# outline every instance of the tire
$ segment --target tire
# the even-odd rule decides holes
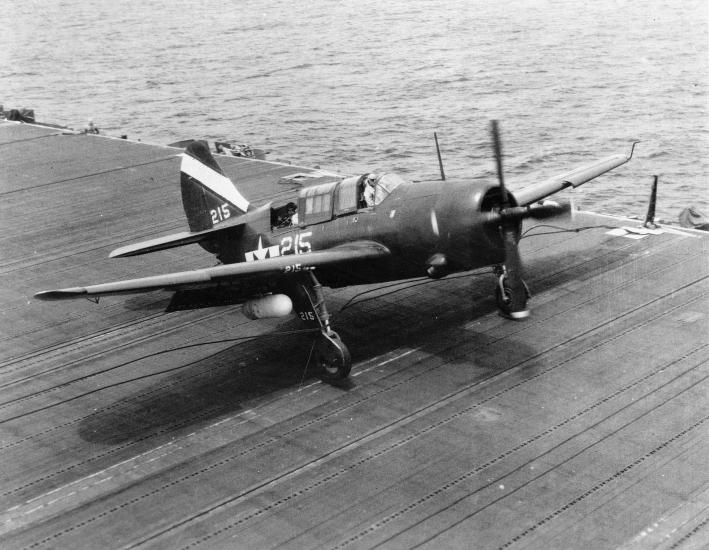
[[[330,381],[341,380],[345,378],[349,375],[351,368],[351,357],[348,349],[335,332],[331,332],[327,335],[323,334],[317,343],[314,355],[319,377],[325,381]]]

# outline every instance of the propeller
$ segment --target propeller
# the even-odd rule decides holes
[[[497,219],[502,235],[504,245],[505,257],[504,270],[500,276],[497,294],[498,298],[498,303],[505,314],[514,319],[523,319],[529,316],[529,310],[527,309],[528,291],[523,279],[523,267],[518,246],[518,231],[519,221],[526,217],[530,217],[533,209],[513,207],[510,200],[510,196],[505,185],[502,164],[502,150],[498,124],[497,120],[491,120],[491,130],[501,197],[501,207],[499,211],[490,213],[492,217]],[[540,206],[535,208],[535,214],[547,215],[551,210]]]
[[[555,217],[573,215],[573,207],[571,203],[560,204],[552,202],[525,206],[513,206],[513,201],[505,185],[502,163],[502,150],[498,121],[491,120],[491,131],[501,198],[499,209],[483,213],[483,223],[493,225],[499,228],[503,241],[505,256],[503,268],[498,271],[499,277],[497,292],[498,304],[503,313],[511,318],[520,320],[529,316],[527,301],[530,295],[523,278],[523,268],[518,245],[518,232],[520,221],[529,218],[540,220]]]

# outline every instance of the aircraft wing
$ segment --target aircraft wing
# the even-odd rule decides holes
[[[526,206],[543,199],[568,187],[575,188],[629,161],[632,157],[636,142],[634,142],[629,155],[619,154],[609,156],[590,164],[582,166],[567,173],[553,177],[544,181],[530,186],[520,191],[513,193],[519,206]]]
[[[34,297],[40,300],[60,300],[146,292],[158,290],[172,291],[189,289],[214,287],[240,279],[266,277],[298,272],[315,268],[366,260],[372,260],[385,257],[390,254],[389,249],[379,243],[368,241],[359,241],[338,246],[328,249],[295,255],[295,254],[249,262],[236,263],[189,271],[172,273],[136,279],[38,292]]]

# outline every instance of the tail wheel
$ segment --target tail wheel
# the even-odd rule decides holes
[[[320,378],[327,381],[344,379],[349,375],[351,368],[351,357],[349,351],[336,332],[330,330],[329,334],[323,333],[316,344],[314,355]]]

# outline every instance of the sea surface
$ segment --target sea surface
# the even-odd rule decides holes
[[[660,177],[658,217],[674,221],[682,208],[694,204],[709,217],[709,1],[546,0],[497,2],[478,0],[408,0],[208,2],[189,0],[25,0],[0,3],[0,103],[7,107],[34,107],[38,120],[82,128],[91,117],[104,133],[163,145],[184,138],[231,139],[270,151],[269,158],[346,173],[383,170],[397,171],[412,179],[436,178],[439,173],[432,132],[438,131],[447,177],[474,179],[496,177],[489,136],[489,119],[500,119],[504,143],[506,179],[513,190],[609,154],[629,151],[632,140],[641,140],[633,161],[575,191],[577,203],[589,211],[644,216],[653,174]]]

